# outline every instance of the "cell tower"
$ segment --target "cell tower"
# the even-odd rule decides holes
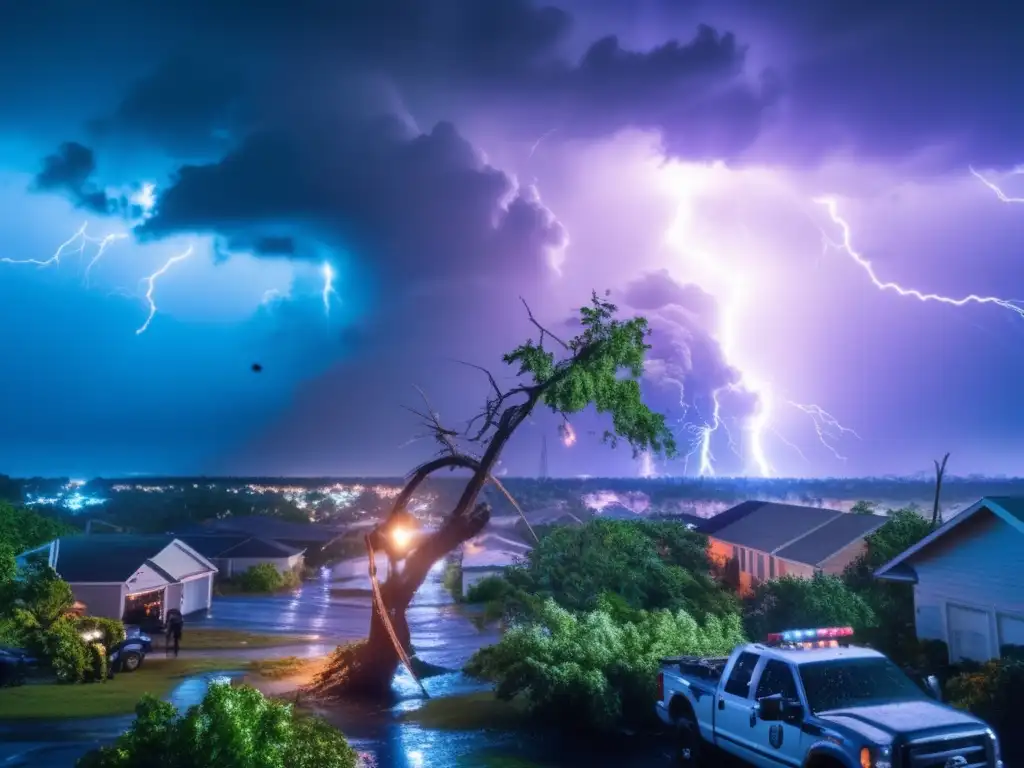
[[[542,438],[542,442],[540,458],[539,477],[541,479],[548,479],[549,475],[548,458],[548,450],[547,437],[545,434]]]

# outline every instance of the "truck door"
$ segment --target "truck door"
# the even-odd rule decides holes
[[[719,689],[715,714],[715,736],[720,746],[728,752],[742,759],[757,765],[763,765],[763,758],[758,749],[759,745],[756,739],[756,721],[751,723],[751,712],[753,708],[751,684],[754,672],[760,659],[759,654],[745,651],[738,656],[732,666],[728,677]]]
[[[755,731],[756,747],[762,755],[762,759],[767,758],[771,764],[798,766],[802,765],[801,729],[799,725],[783,722],[768,722],[758,719]],[[792,668],[788,663],[777,659],[768,659],[762,668],[757,680],[754,696],[754,701],[764,697],[780,694],[785,698],[801,701]]]

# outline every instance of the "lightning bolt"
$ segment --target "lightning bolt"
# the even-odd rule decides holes
[[[808,415],[814,425],[819,441],[839,460],[846,461],[846,457],[839,453],[835,445],[845,434],[861,439],[856,431],[841,424],[832,414],[815,404],[805,404],[792,401],[787,401],[789,405]]]
[[[156,271],[144,279],[147,285],[145,296],[149,309],[148,315],[145,321],[136,331],[136,335],[140,335],[148,329],[157,311],[157,307],[154,300],[155,289],[157,280],[165,274],[174,265],[190,257],[193,252],[193,246],[190,245],[184,252],[170,258]]]
[[[1009,196],[996,184],[984,176],[975,169],[969,166],[970,173],[995,194],[1000,201],[1006,204],[1024,204],[1024,198]],[[1024,166],[1018,166],[1010,171],[1009,175],[1024,175]]]
[[[334,287],[334,279],[335,275],[333,267],[329,262],[325,262],[322,266],[321,270],[323,278],[322,298],[325,314],[329,316],[331,304],[331,296],[336,294]]]
[[[93,237],[87,233],[88,223],[87,221],[80,228],[58,247],[48,259],[26,259],[0,258],[0,263],[15,264],[31,264],[41,268],[53,266],[59,266],[62,258],[68,254],[83,255],[87,247],[92,244],[97,245],[97,250],[85,271],[85,277],[87,282],[90,270],[103,255],[109,246],[116,242],[126,238],[127,234],[112,234],[101,238]]]
[[[992,296],[984,296],[973,294],[960,298],[956,298],[934,293],[925,293],[916,289],[906,288],[896,282],[884,281],[878,277],[871,262],[858,252],[852,244],[852,231],[848,222],[839,215],[837,201],[830,197],[814,198],[814,202],[826,208],[833,223],[839,227],[842,237],[840,243],[832,243],[836,248],[846,253],[868,276],[875,287],[882,291],[891,291],[901,296],[914,298],[922,302],[935,302],[960,307],[970,304],[993,305],[1010,311],[1024,318],[1024,307],[1019,306],[1016,302]]]

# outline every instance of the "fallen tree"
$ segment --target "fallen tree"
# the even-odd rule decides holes
[[[579,309],[580,332],[566,342],[541,325],[526,306],[527,316],[539,335],[536,342],[532,338],[503,357],[504,363],[517,369],[520,384],[503,391],[489,370],[473,365],[487,377],[491,391],[483,409],[462,431],[445,427],[427,402],[427,412],[419,414],[442,449],[438,457],[416,468],[392,505],[389,515],[366,539],[369,551],[387,551],[390,565],[386,579],[380,586],[366,642],[338,648],[310,692],[323,699],[352,695],[386,696],[399,663],[412,653],[406,610],[435,563],[483,530],[490,519],[491,507],[478,498],[488,482],[497,482],[492,474],[508,441],[539,404],[562,416],[564,430],[571,431],[568,417],[591,406],[611,418],[611,428],[605,431],[602,439],[614,447],[621,439],[630,445],[635,455],[645,451],[666,456],[675,456],[676,444],[663,416],[650,410],[642,401],[639,380],[643,373],[649,328],[645,318],[616,319],[617,306],[594,293],[589,305]],[[415,521],[406,508],[418,488],[430,475],[445,470],[465,470],[471,473],[455,506],[435,532],[416,536]]]

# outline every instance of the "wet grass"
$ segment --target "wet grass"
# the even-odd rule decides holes
[[[475,753],[463,756],[457,763],[462,768],[548,768],[546,764],[536,762],[518,757],[492,752],[475,752]]]
[[[190,627],[186,625],[182,636],[181,649],[191,651],[281,647],[313,642],[319,638],[309,635],[263,634],[236,630]],[[158,650],[162,641],[155,637],[154,651]]]
[[[303,658],[292,656],[276,659],[257,660],[250,662],[246,667],[246,671],[268,680],[283,680],[295,677],[303,677],[312,676],[325,666],[325,658]]]
[[[401,718],[402,722],[414,723],[422,727],[443,730],[513,729],[523,725],[527,718],[522,706],[515,702],[507,702],[497,699],[492,692],[486,691],[454,696],[442,697],[428,700],[419,708],[402,714]]]
[[[12,719],[77,719],[131,714],[140,698],[146,693],[163,698],[186,677],[207,672],[244,668],[247,662],[222,658],[214,659],[172,659],[148,658],[136,672],[118,674],[114,679],[99,683],[70,685],[42,682],[16,687],[0,689],[0,720]]]

